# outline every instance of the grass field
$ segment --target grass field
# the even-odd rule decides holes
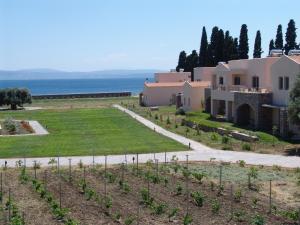
[[[132,108],[132,102],[125,102],[125,106],[134,111],[142,116],[167,129],[173,132],[187,137],[211,147],[214,148],[226,150],[243,151],[252,151],[260,153],[275,154],[289,154],[285,149],[297,147],[297,145],[281,139],[266,132],[249,130],[237,127],[232,123],[228,122],[222,122],[211,120],[209,113],[197,112],[191,112],[183,116],[179,115],[175,115],[176,110],[175,106],[161,106],[158,111],[153,111],[150,115],[148,107],[141,107],[136,104],[134,108]],[[244,133],[259,136],[259,141],[248,143],[229,137],[225,143],[223,136],[213,132],[205,132],[200,130],[199,133],[194,129],[189,128],[185,126],[181,126],[181,119],[185,119],[214,128],[221,127],[231,130],[238,130]],[[170,124],[166,124],[169,117]]]
[[[42,110],[26,111],[4,111],[0,112],[0,119],[11,117],[15,119],[30,120],[37,120],[48,130],[50,134],[45,136],[17,137],[0,137],[0,158],[13,157],[32,157],[55,156],[59,155],[63,156],[72,155],[100,155],[111,154],[140,153],[170,151],[185,150],[184,146],[170,139],[164,137],[156,133],[145,127],[127,115],[115,109],[106,106],[106,108],[95,109],[87,108],[76,109],[68,108],[63,108]]]

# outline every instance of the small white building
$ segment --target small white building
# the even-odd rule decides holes
[[[209,87],[210,85],[210,81],[201,81],[199,82],[185,82],[184,84],[183,91],[183,95],[182,106],[185,111],[195,111],[204,110],[205,106],[205,100],[204,96],[205,92],[205,88]]]
[[[183,92],[183,88],[184,82],[166,82],[162,83],[145,83],[144,86],[144,90],[142,94],[142,103],[146,106],[163,106],[172,105],[176,103],[176,95]]]

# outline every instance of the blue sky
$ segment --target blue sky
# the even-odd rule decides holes
[[[256,31],[260,29],[262,33],[263,49],[267,53],[269,40],[275,37],[277,25],[282,24],[285,33],[287,23],[292,17],[296,22],[296,27],[300,25],[299,0],[284,1],[280,0],[253,0],[249,1],[235,0],[222,1],[218,0],[211,1],[189,0],[0,0],[0,69],[50,68],[71,71],[85,71],[109,69],[170,69],[176,66],[179,52],[184,49],[188,52],[194,49],[199,50],[202,26],[206,26],[209,36],[213,26],[216,25],[225,30],[230,30],[233,36],[238,36],[241,24],[244,23],[248,24],[251,54]],[[298,41],[300,41],[300,31],[298,31]],[[285,11],[286,4],[291,7]]]

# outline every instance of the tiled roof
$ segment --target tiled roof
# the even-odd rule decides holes
[[[145,86],[148,87],[178,87],[183,86],[184,82],[163,82],[161,83],[145,83]]]
[[[300,64],[300,56],[296,55],[292,56],[288,56],[288,57],[297,63]]]

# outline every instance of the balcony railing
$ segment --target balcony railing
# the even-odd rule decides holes
[[[234,92],[252,93],[270,93],[270,91],[268,89],[264,88],[250,88],[246,86],[240,85],[232,85],[230,86],[221,85],[217,86],[212,86],[212,89],[215,90],[221,91]]]

